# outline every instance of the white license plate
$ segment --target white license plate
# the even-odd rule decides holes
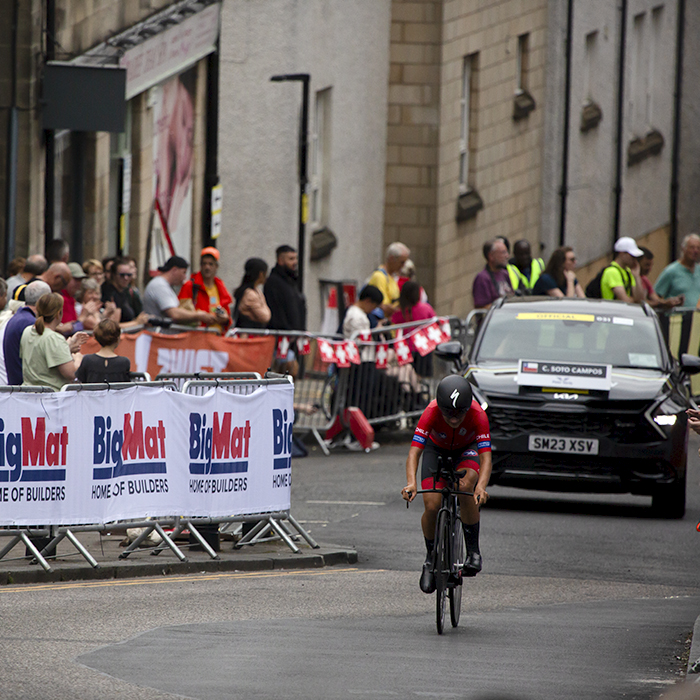
[[[538,452],[563,453],[569,454],[598,455],[599,443],[598,439],[584,438],[574,438],[540,435],[529,435],[528,450]]]

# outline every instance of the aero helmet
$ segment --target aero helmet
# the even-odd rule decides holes
[[[436,394],[437,405],[441,410],[455,412],[453,411],[466,412],[472,404],[472,390],[469,381],[462,376],[458,375],[450,375],[441,380],[438,386]]]

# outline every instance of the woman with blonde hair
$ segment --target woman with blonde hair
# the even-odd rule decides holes
[[[105,274],[102,262],[96,259],[88,259],[83,263],[82,267],[88,278],[94,279],[100,287],[105,280]]]
[[[72,356],[88,338],[88,334],[84,332],[75,333],[68,342],[56,329],[60,325],[63,309],[64,298],[57,292],[41,296],[36,305],[36,322],[24,330],[20,343],[20,357],[22,361],[23,385],[49,386],[59,391],[63,385],[74,381],[76,366]]]

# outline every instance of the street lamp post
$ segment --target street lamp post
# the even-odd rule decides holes
[[[296,74],[273,75],[270,80],[274,82],[302,82],[302,104],[299,140],[299,201],[298,224],[298,280],[299,288],[303,293],[303,286],[305,259],[305,228],[308,217],[308,198],[306,190],[308,179],[308,135],[310,74],[300,73]]]

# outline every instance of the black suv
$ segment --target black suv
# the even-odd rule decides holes
[[[685,511],[687,447],[687,408],[692,407],[688,375],[700,371],[700,360],[683,354],[680,366],[668,352],[655,312],[649,306],[588,299],[525,297],[497,301],[483,319],[471,349],[465,374],[474,386],[475,397],[486,411],[491,425],[493,456],[492,483],[521,487],[563,491],[630,493],[652,496],[652,509],[662,517],[681,518]]]

